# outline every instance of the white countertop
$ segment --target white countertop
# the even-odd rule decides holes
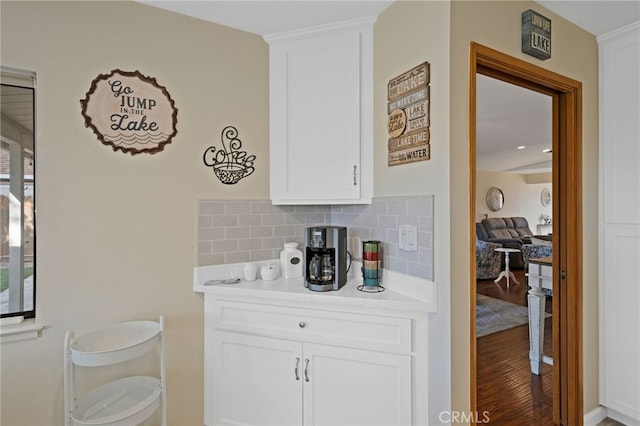
[[[194,292],[232,296],[238,296],[247,295],[250,291],[252,296],[281,301],[312,301],[315,305],[322,304],[398,309],[428,313],[437,312],[437,284],[432,281],[385,270],[381,284],[386,290],[376,293],[360,291],[356,288],[362,284],[362,275],[353,271],[360,271],[360,263],[354,261],[349,276],[348,282],[339,291],[316,292],[304,287],[304,278],[289,279],[279,278],[273,281],[257,280],[249,282],[242,279],[242,270],[243,264],[230,264],[198,267],[194,268],[193,285]],[[241,278],[240,282],[236,284],[217,284],[203,285],[208,281],[214,279],[225,279],[232,277]],[[273,263],[277,264],[277,260],[266,262],[255,262],[260,264]]]

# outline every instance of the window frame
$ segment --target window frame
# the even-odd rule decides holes
[[[36,218],[37,214],[36,203],[36,165],[37,119],[36,114],[37,96],[36,73],[29,71],[0,66],[0,83],[4,86],[18,87],[32,90],[32,124],[33,128],[32,135],[33,146],[31,156],[33,169],[31,183],[26,178],[24,167],[25,161],[29,156],[24,154],[30,150],[22,146],[17,150],[10,148],[16,142],[0,134],[1,144],[9,146],[10,155],[15,155],[16,150],[19,154],[22,173],[21,212],[21,231],[20,240],[19,265],[23,265],[20,271],[21,282],[22,304],[21,309],[5,312],[0,312],[0,320],[2,325],[19,323],[26,319],[35,319],[36,313],[36,262],[37,252],[36,237],[37,233]],[[24,272],[26,235],[25,228],[25,198],[26,187],[28,183],[32,185],[33,197],[32,215],[33,229],[32,245],[33,255],[32,287],[33,291],[30,303],[25,298],[25,281]],[[11,181],[11,173],[7,179],[2,179],[3,183]],[[4,342],[6,331],[3,326],[2,334]],[[11,249],[9,249],[9,263],[11,266]],[[30,304],[30,309],[24,308]]]

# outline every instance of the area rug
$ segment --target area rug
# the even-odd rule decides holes
[[[476,337],[481,337],[523,325],[528,323],[528,308],[525,306],[518,305],[480,294],[476,294]],[[547,318],[551,314],[546,314]]]

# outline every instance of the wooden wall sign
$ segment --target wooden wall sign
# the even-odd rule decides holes
[[[542,60],[550,59],[551,55],[551,20],[530,9],[522,13],[522,52]]]
[[[80,101],[86,128],[91,128],[101,142],[114,150],[132,154],[145,153],[152,154],[163,150],[176,134],[177,112],[174,103],[166,89],[158,84],[155,78],[145,76],[137,71],[129,72],[116,69],[107,74],[100,74],[93,81],[84,99]]]
[[[430,134],[429,130],[430,122],[429,104],[430,92],[430,63],[425,62],[389,81],[388,86],[388,166],[392,166],[430,159]]]

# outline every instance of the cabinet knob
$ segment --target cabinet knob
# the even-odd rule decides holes
[[[306,323],[304,322],[299,322],[298,326],[300,327],[298,328],[304,328],[306,327]]]

